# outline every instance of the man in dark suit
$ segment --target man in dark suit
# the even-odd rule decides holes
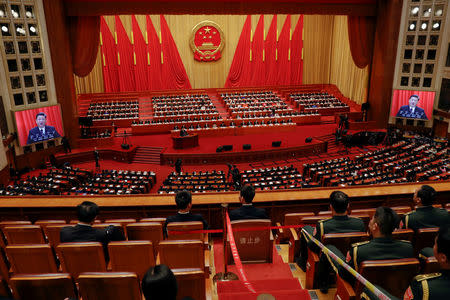
[[[241,188],[239,199],[242,204],[240,208],[230,211],[229,216],[231,221],[235,220],[248,219],[269,219],[264,209],[255,207],[251,204],[255,195],[255,190],[253,186],[249,185],[246,185]]]
[[[200,214],[193,214],[190,212],[192,205],[192,196],[190,192],[186,190],[178,192],[175,197],[175,201],[177,206],[178,214],[167,217],[164,226],[164,233],[167,234],[167,223],[178,222],[201,221],[203,224],[203,228],[206,229],[208,228],[208,224]]]
[[[41,112],[39,112],[36,116],[36,122],[37,126],[31,129],[29,132],[27,140],[27,144],[30,144],[60,137],[60,135],[53,126],[50,126],[46,125],[47,117],[45,113]]]
[[[102,243],[105,253],[105,257],[108,258],[107,244],[112,241],[126,240],[121,227],[109,226],[105,229],[95,228],[92,226],[99,212],[99,207],[95,202],[85,201],[77,206],[77,216],[79,221],[77,225],[73,226],[68,226],[61,229],[60,234],[60,239],[61,243],[72,242],[98,242]]]
[[[409,99],[409,105],[405,105],[400,108],[396,116],[397,117],[413,118],[418,119],[423,119],[428,120],[428,119],[425,113],[424,109],[421,108],[417,106],[417,104],[419,100],[420,99],[418,95],[411,95]]]

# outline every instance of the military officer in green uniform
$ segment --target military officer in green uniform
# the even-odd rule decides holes
[[[433,249],[434,254],[440,266],[440,272],[438,273],[425,274],[416,276],[405,293],[404,298],[406,300],[414,299],[415,300],[433,300],[450,299],[450,225],[446,224],[441,226],[435,241]]]
[[[390,207],[378,207],[369,224],[369,230],[373,238],[371,241],[362,242],[353,244],[345,259],[348,265],[358,271],[359,266],[363,261],[370,260],[400,259],[405,258],[410,258],[414,257],[413,247],[409,241],[404,241],[392,239],[392,233],[399,224],[399,217]],[[330,259],[330,260],[337,268],[340,276],[347,281],[352,284],[355,282],[355,278],[347,271],[342,267],[338,266],[334,260]],[[343,259],[344,259],[344,255],[335,247],[331,245],[326,245],[330,250]]]
[[[318,222],[315,229],[310,226],[306,226],[303,228],[321,242],[324,234],[331,233],[362,232],[366,231],[364,223],[361,219],[350,217],[347,214],[349,202],[348,195],[340,191],[333,191],[330,195],[330,209],[332,213],[332,217]],[[309,240],[307,236],[302,232],[300,248],[300,257],[297,262],[304,272],[306,271],[307,253],[307,245],[313,252],[320,253],[320,248],[316,244]]]
[[[433,204],[436,198],[436,191],[432,187],[427,185],[423,185],[419,189],[415,191],[413,199],[414,203],[419,207],[415,210],[404,215],[403,224],[404,228],[409,228],[415,231],[422,228],[439,227],[445,224],[450,224],[450,215],[445,209],[433,207]]]

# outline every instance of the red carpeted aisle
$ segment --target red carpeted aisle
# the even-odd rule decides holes
[[[249,281],[255,290],[256,294],[250,292],[246,287],[241,280],[237,281],[222,282],[218,282],[217,289],[219,300],[243,300],[256,299],[259,294],[272,294],[277,300],[284,299],[310,299],[308,291],[303,289],[300,284],[298,279],[293,277],[289,265],[283,262],[276,249],[274,249],[273,263],[255,264],[244,264],[244,271]],[[223,262],[223,242],[219,239],[214,241],[214,261],[216,273],[223,272],[224,267]],[[240,276],[235,265],[229,265],[227,270]]]

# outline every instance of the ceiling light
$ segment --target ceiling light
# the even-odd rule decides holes
[[[32,16],[32,12],[30,11],[26,11],[26,16],[29,18],[33,17]]]
[[[413,9],[412,7],[411,13],[413,14],[417,14],[419,10],[419,7],[414,7]]]
[[[34,33],[36,32],[36,28],[34,26],[30,26],[30,31]]]
[[[4,17],[5,15],[4,11],[2,10],[0,10],[0,17]]]
[[[19,15],[16,11],[12,9],[11,11],[12,15],[14,18],[18,18],[19,16]]]
[[[7,32],[9,31],[7,26],[3,26],[2,25],[1,30],[6,33]]]
[[[435,13],[436,16],[442,16],[443,12],[443,10],[441,9],[437,9]]]
[[[435,29],[439,28],[440,24],[437,22],[433,24],[433,28]]]
[[[413,23],[411,23],[409,27],[410,30],[414,30],[415,28],[415,24]]]
[[[426,30],[427,26],[427,23],[422,23],[421,28],[422,30]]]

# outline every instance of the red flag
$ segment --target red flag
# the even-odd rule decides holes
[[[124,28],[119,16],[115,16],[115,24],[117,36],[118,67],[119,73],[119,77],[120,91],[134,91],[136,90],[134,74],[133,52],[133,48],[130,41],[128,36]]]
[[[265,51],[265,67],[266,81],[266,85],[276,85],[277,83],[276,79],[277,73],[276,49],[277,43],[277,15],[274,15],[266,38],[264,47]]]
[[[149,89],[152,90],[163,90],[162,80],[161,51],[161,45],[157,34],[150,17],[147,14],[146,18],[147,32],[148,49],[147,47],[147,69]]]
[[[148,80],[147,75],[147,46],[138,23],[135,16],[132,14],[132,22],[133,44],[134,51],[133,55],[134,63],[134,73],[136,84],[136,91],[142,91],[149,90]]]
[[[250,60],[250,50],[251,44],[250,40],[251,30],[251,17],[252,16],[248,15],[244,24],[237,47],[236,48],[232,63],[225,83],[225,87],[241,87],[248,86],[251,77]]]
[[[303,59],[302,55],[303,47],[303,35],[302,37],[303,29],[303,15],[300,15],[293,34],[291,42],[291,85],[298,85],[302,84],[303,68]]]
[[[117,62],[117,52],[116,48],[115,41],[107,24],[104,18],[105,17],[101,17],[101,45],[102,65],[104,86],[105,92],[118,92],[120,89],[119,84]]]
[[[160,15],[161,30],[162,48],[163,57],[162,72],[163,75],[162,78],[166,89],[190,89],[191,87],[187,74],[175,43],[172,36],[169,28],[165,19],[163,15]]]
[[[290,39],[291,19],[291,15],[287,15],[287,17],[285,21],[281,32],[278,40],[277,47],[278,56],[277,65],[278,72],[277,79],[277,85],[290,85],[290,54],[289,55],[290,49]]]
[[[258,22],[255,32],[253,36],[252,47],[252,59],[251,63],[252,77],[250,83],[251,86],[265,86],[265,73],[263,56],[264,44],[264,17],[265,16],[261,15]]]

